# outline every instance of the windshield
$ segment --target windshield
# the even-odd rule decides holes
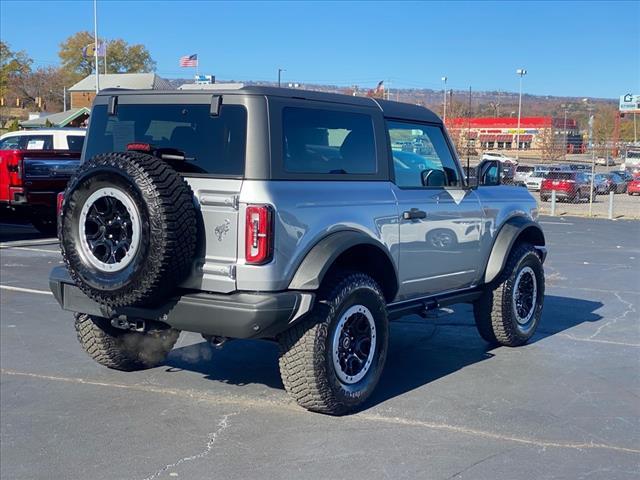
[[[223,105],[218,116],[210,116],[210,106],[198,104],[157,104],[135,105],[126,104],[118,106],[116,115],[107,115],[107,105],[98,105],[93,108],[84,159],[88,159],[100,153],[126,151],[129,143],[149,143],[153,149],[164,148],[178,150],[184,154],[185,160],[173,161],[172,166],[182,173],[210,174],[228,176],[242,176],[244,172],[247,115],[244,107],[236,105]]]

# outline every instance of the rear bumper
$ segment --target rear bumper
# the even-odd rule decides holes
[[[243,292],[231,294],[191,293],[175,297],[163,305],[152,308],[131,307],[113,308],[98,304],[87,296],[75,285],[64,267],[55,267],[50,274],[49,281],[51,290],[61,307],[66,310],[109,318],[124,316],[130,319],[159,320],[177,329],[232,338],[258,338],[273,337],[284,331],[304,316],[311,308],[313,304],[314,294],[309,292],[288,291],[280,292]]]
[[[555,190],[556,194],[556,198],[559,200],[564,199],[574,199],[577,195],[577,190],[575,191]],[[551,198],[552,194],[552,190],[541,190],[539,195],[543,198]]]

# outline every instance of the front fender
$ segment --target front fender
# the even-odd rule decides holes
[[[509,219],[504,223],[497,235],[492,248],[487,264],[484,277],[484,284],[489,283],[496,279],[503,270],[509,255],[515,243],[520,239],[526,240],[538,248],[541,254],[542,261],[544,261],[546,254],[544,234],[538,223],[528,218],[520,216],[516,216]]]

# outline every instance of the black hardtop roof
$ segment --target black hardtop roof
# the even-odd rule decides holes
[[[143,90],[121,89],[106,89],[99,92],[98,96],[127,95],[182,95],[186,96],[193,95],[256,95],[327,102],[366,107],[381,108],[385,117],[403,120],[410,120],[434,123],[442,123],[441,119],[432,111],[422,106],[368,97],[360,97],[341,94],[297,89],[262,86],[244,86],[240,88],[225,88],[221,84],[221,88],[214,88],[182,90]]]

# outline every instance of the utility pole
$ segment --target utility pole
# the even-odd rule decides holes
[[[95,67],[96,83],[96,93],[98,93],[100,88],[99,85],[99,69],[98,58],[99,60],[98,51],[98,46],[99,42],[98,38],[97,17],[97,0],[94,0],[94,38],[95,42],[94,49]]]
[[[284,72],[287,70],[280,68],[278,68],[278,87],[281,87],[281,76],[282,72]]]
[[[67,109],[67,101],[66,86],[64,86],[63,89],[63,111],[66,111]]]
[[[518,117],[517,125],[516,142],[516,160],[519,160],[520,140],[520,130],[521,118],[522,96],[522,84],[523,76],[527,74],[527,71],[524,69],[517,69],[516,74],[520,76],[519,89],[519,94]]]
[[[444,84],[443,89],[443,122],[446,126],[446,117],[447,97],[447,93],[446,89],[447,81],[447,77],[443,75],[442,80]]]

